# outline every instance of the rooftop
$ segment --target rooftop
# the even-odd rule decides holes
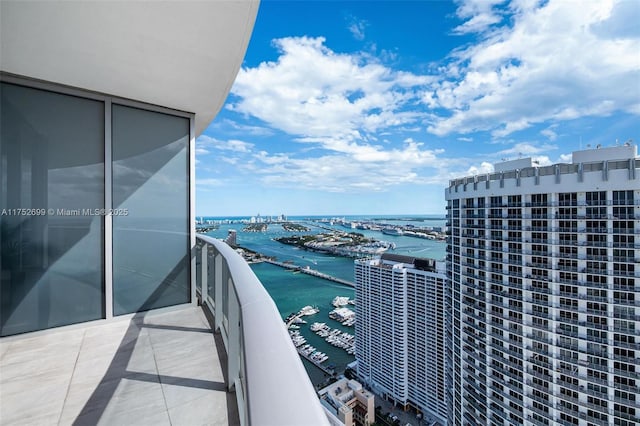
[[[200,307],[190,307],[168,312],[150,312],[97,325],[86,324],[80,327],[3,339],[0,343],[0,424],[56,424],[60,425],[131,424],[178,425],[208,424],[218,425],[239,424],[235,395],[226,391],[223,368],[226,355],[220,336],[213,334]]]

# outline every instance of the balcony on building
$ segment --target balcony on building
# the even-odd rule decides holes
[[[224,243],[195,233],[195,141],[220,110],[242,62],[257,14],[258,0],[214,2],[126,2],[6,1],[0,2],[0,218],[0,424],[154,424],[324,425],[329,422],[272,299],[243,259]]]

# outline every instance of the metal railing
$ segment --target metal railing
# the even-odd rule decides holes
[[[230,391],[235,391],[241,425],[330,425],[328,420],[297,352],[291,341],[276,305],[244,259],[225,243],[207,236],[197,235],[196,260],[196,280],[197,292],[203,306],[213,319],[215,330],[220,332],[227,352],[226,381]]]

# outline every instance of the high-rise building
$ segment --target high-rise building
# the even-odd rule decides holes
[[[237,231],[233,229],[229,229],[227,237],[225,240],[226,243],[232,247],[236,248],[237,244]]]
[[[572,162],[540,167],[530,159],[520,159],[497,164],[493,173],[452,180],[446,191],[449,227],[447,265],[451,288],[448,356],[452,366],[448,381],[450,393],[449,422],[453,425],[611,425],[630,426],[640,423],[639,393],[640,371],[640,165],[636,147],[628,143],[622,146],[573,152]]]
[[[443,263],[432,260],[383,253],[380,259],[360,259],[355,261],[356,327],[356,356],[358,377],[375,392],[405,409],[412,407],[436,417],[441,423],[446,424],[445,354],[444,300],[446,289],[446,276]]]

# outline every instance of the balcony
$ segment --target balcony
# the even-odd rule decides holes
[[[244,260],[225,244],[207,237],[197,237],[202,248],[197,255],[205,274],[197,274],[198,292],[203,302],[201,307],[191,304],[2,339],[0,370],[0,398],[2,405],[0,424],[213,424],[217,425],[236,424],[318,424],[327,425],[328,421],[274,303]]]
[[[147,313],[101,325],[52,332],[3,342],[1,399],[2,407],[1,424],[94,424],[98,423],[117,424],[151,422],[160,424],[198,422],[220,419],[221,424],[238,423],[238,414],[232,396],[228,394],[223,372],[224,350],[219,338],[211,332],[202,310],[196,306],[168,313]]]

